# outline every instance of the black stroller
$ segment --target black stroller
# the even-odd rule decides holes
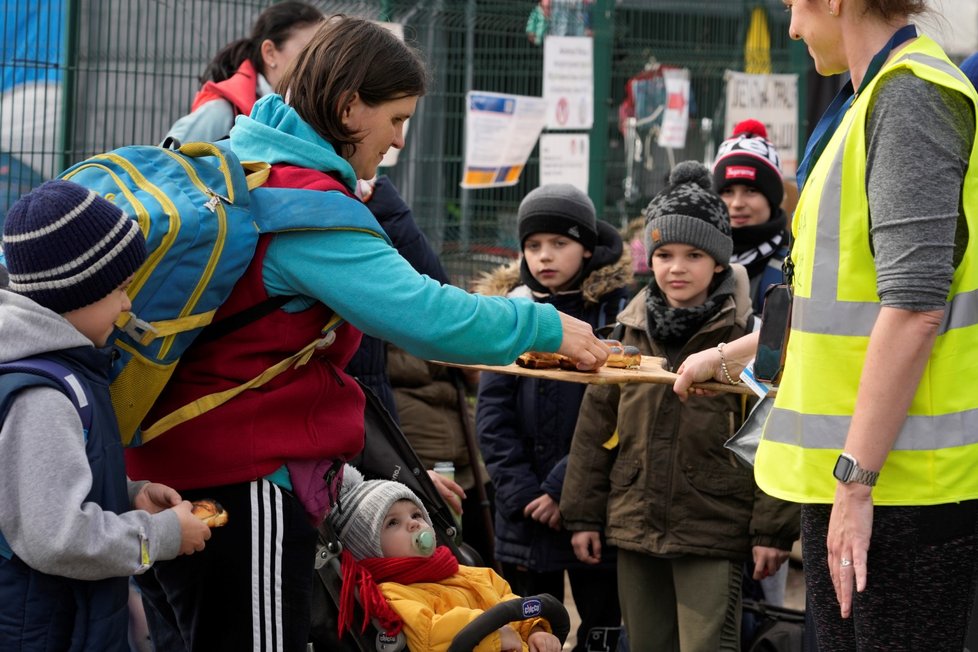
[[[438,493],[417,455],[391,416],[369,388],[363,387],[366,396],[364,449],[360,456],[350,462],[368,478],[394,480],[404,483],[421,499],[429,513],[440,544],[448,546],[462,565],[480,566],[484,563],[475,550],[462,541],[452,511]],[[364,652],[395,652],[406,649],[404,634],[391,638],[371,625],[363,635],[358,626],[345,633],[342,639],[337,637],[338,604],[341,589],[340,554],[342,547],[331,527],[325,522],[320,526],[316,562],[316,577],[313,587],[311,645],[316,652],[335,651]],[[563,644],[570,630],[569,616],[562,603],[552,596],[545,594],[508,601],[495,606],[460,631],[448,651],[459,652],[471,650],[484,638],[507,623],[540,616],[549,622],[554,633]],[[353,622],[361,623],[363,615],[358,603]]]

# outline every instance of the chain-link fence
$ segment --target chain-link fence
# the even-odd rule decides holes
[[[85,157],[123,145],[157,143],[189,106],[205,64],[221,46],[246,34],[268,0],[4,0],[0,104],[0,213],[25,190]],[[609,88],[607,98],[594,104],[595,125],[591,131],[591,196],[599,199],[599,214],[617,226],[637,215],[652,194],[662,187],[672,161],[708,158],[711,146],[730,131],[723,123],[724,70],[743,70],[745,40],[753,7],[766,8],[773,72],[803,72],[791,68],[785,15],[780,0],[669,1],[551,0],[549,34],[594,35],[595,88]],[[417,219],[458,283],[464,284],[473,274],[516,254],[515,215],[520,198],[539,183],[539,160],[535,149],[516,186],[473,190],[460,189],[465,143],[465,96],[468,89],[536,96],[543,91],[543,48],[527,37],[535,28],[528,19],[538,3],[521,0],[432,0],[424,2],[365,0],[358,2],[310,2],[328,14],[343,13],[403,24],[406,38],[422,51],[433,75],[432,89],[420,103],[396,167],[386,169],[413,208]],[[666,150],[656,146],[648,131],[629,132],[619,117],[628,78],[659,65],[688,68],[690,79],[690,124],[684,149]]]

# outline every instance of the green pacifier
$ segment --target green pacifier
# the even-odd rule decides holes
[[[423,556],[428,556],[433,552],[436,543],[434,535],[430,530],[426,529],[415,534],[412,540],[412,543],[415,550]]]

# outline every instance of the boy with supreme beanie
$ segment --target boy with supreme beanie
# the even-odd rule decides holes
[[[776,148],[767,138],[766,128],[758,120],[746,120],[735,126],[733,136],[720,145],[713,171],[714,187],[727,206],[730,216],[734,246],[731,261],[745,266],[751,282],[751,294],[755,314],[761,314],[765,292],[769,286],[783,282],[781,266],[788,253],[789,239],[787,216],[780,206],[784,197],[784,186],[779,155]]]
[[[109,351],[104,348],[119,314],[131,307],[125,289],[146,256],[145,243],[137,223],[108,201],[72,182],[49,181],[21,198],[7,213],[3,238],[10,287],[0,291],[0,359],[12,373],[28,362],[63,371],[80,408],[62,389],[23,379],[25,374],[9,373],[0,376],[0,555],[0,604],[22,606],[6,613],[0,628],[0,649],[56,649],[127,650],[128,576],[145,572],[154,562],[203,549],[210,530],[191,513],[191,506],[169,487],[151,482],[127,483],[120,437],[108,391]],[[91,427],[84,431],[78,409],[91,408]]]

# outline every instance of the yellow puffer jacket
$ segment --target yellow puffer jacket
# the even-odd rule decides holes
[[[379,587],[391,606],[401,617],[405,624],[404,632],[408,640],[408,648],[413,651],[438,652],[446,651],[457,633],[487,610],[499,603],[520,597],[513,594],[507,582],[490,568],[459,566],[458,573],[437,583],[417,583],[408,585],[391,582],[380,583]],[[548,621],[538,618],[511,623],[524,642],[522,650],[527,651],[526,639],[536,625],[551,631]],[[497,630],[474,648],[474,652],[497,652],[501,649],[500,636]]]

